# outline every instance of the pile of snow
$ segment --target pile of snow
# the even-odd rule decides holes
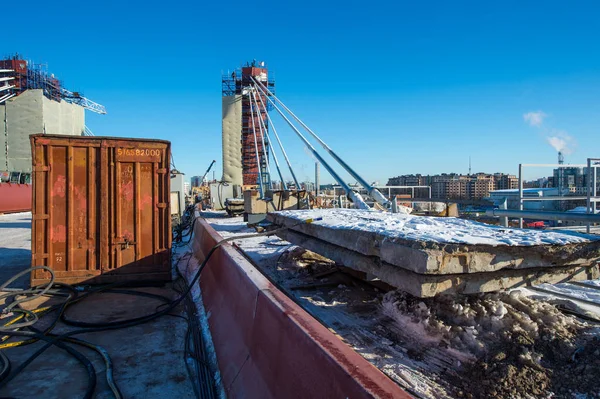
[[[423,300],[400,291],[390,291],[384,297],[382,303],[382,312],[393,320],[400,331],[413,331],[412,338],[426,344],[433,344],[458,350],[476,356],[483,355],[500,343],[533,343],[539,340],[542,333],[568,340],[573,338],[575,331],[584,326],[577,320],[558,311],[553,305],[531,299],[517,291],[509,293],[494,293],[463,297],[444,296]],[[522,360],[527,363],[539,361],[539,355],[524,351]]]
[[[314,209],[308,210],[281,211],[277,214],[299,220],[305,220],[311,218],[323,218],[313,223],[330,228],[356,230],[371,232],[394,238],[442,243],[467,244],[475,245],[480,244],[496,246],[502,245],[519,246],[550,245],[561,245],[587,242],[600,240],[600,236],[577,233],[505,228],[457,218],[431,217],[353,209]]]

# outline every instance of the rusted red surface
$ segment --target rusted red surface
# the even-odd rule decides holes
[[[15,77],[15,79],[8,82],[11,85],[15,85],[16,89],[20,89],[24,86],[25,80],[27,76],[27,62],[24,60],[16,60],[11,59],[7,60],[0,60],[0,69],[11,69],[15,72],[8,76],[11,76]]]
[[[69,283],[101,283],[127,279],[170,280],[171,221],[169,213],[170,166],[170,143],[166,141],[116,138],[33,135],[31,139],[33,166],[32,230],[32,265],[45,265],[53,269],[57,281]],[[49,273],[37,270],[31,280],[34,286],[50,279]]]
[[[258,109],[251,110],[251,101],[250,96],[243,96],[242,101],[242,179],[244,185],[258,185],[259,171],[260,166],[257,160],[257,155],[256,151],[258,150],[258,158],[263,158],[262,131],[260,127],[260,119],[262,118],[264,123],[268,123],[265,112],[259,113]],[[256,77],[262,74],[267,74],[267,68],[247,67],[242,67],[242,82],[251,83],[251,77]],[[264,97],[260,92],[256,92],[256,99],[260,110],[264,108],[263,101],[266,102],[263,98]],[[255,141],[254,131],[256,131],[256,144]]]
[[[22,212],[31,210],[32,186],[29,184],[0,183],[0,213],[7,213]]]
[[[209,322],[223,383],[228,397],[239,398],[411,398],[401,388],[347,345],[274,286],[241,255],[226,243],[212,255],[201,277],[202,296],[209,318]],[[194,255],[201,260],[221,238],[206,222],[200,219],[195,225]]]

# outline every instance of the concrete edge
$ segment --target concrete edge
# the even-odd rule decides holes
[[[201,278],[202,295],[226,391],[230,397],[271,398],[339,397],[344,398],[407,398],[412,397],[374,366],[341,341],[336,335],[321,324],[274,286],[251,264],[228,243],[219,248],[208,262]],[[205,221],[200,218],[195,226],[193,247],[195,256],[202,261],[210,248],[223,238]]]
[[[432,297],[439,294],[470,294],[519,288],[546,283],[560,283],[568,281],[578,281],[598,278],[600,274],[599,266],[595,264],[591,266],[575,266],[520,269],[504,269],[499,271],[457,274],[421,274],[381,261],[378,257],[368,256],[292,230],[284,230],[277,235],[283,239],[333,260],[351,269],[374,275],[386,283],[418,297]]]

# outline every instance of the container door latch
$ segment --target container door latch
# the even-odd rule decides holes
[[[116,244],[120,244],[121,246],[121,250],[125,250],[129,249],[130,244],[135,246],[135,242],[134,241],[130,241],[128,238],[124,238],[124,241],[118,241],[114,243]]]

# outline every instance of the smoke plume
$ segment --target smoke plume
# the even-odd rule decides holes
[[[544,122],[548,115],[539,109],[538,111],[533,111],[523,114],[524,121],[531,126],[537,128],[546,141],[558,152],[562,152],[564,154],[569,154],[573,153],[576,146],[576,143],[573,137],[566,132],[553,129],[546,127]]]
[[[573,153],[575,146],[575,140],[565,132],[559,132],[552,136],[545,137],[547,141],[557,152],[561,152],[567,155]]]

